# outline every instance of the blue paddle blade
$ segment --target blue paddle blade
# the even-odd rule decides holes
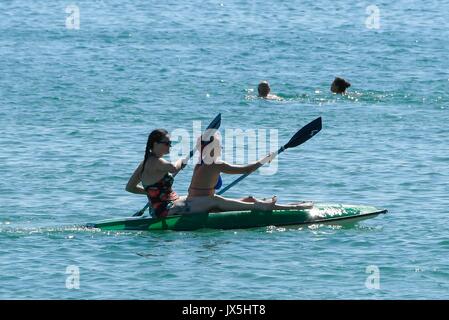
[[[321,117],[319,117],[302,128],[294,135],[286,145],[284,145],[284,149],[295,147],[305,142],[311,138],[319,132],[322,128],[322,121]]]
[[[205,133],[208,130],[214,130],[212,129],[218,130],[221,124],[221,113],[219,113],[212,121],[206,129]],[[189,157],[192,158],[195,152],[195,149],[192,149],[189,154]]]
[[[218,180],[214,188],[216,190],[220,189],[221,188],[223,183],[222,180],[221,175],[219,175]]]
[[[220,127],[221,123],[221,113],[219,113],[215,118],[209,125],[207,128],[208,129],[218,129]]]

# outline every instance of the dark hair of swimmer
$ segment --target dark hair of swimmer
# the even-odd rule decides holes
[[[168,133],[165,129],[155,129],[149,134],[147,142],[146,147],[143,165],[142,168],[142,173],[143,171],[146,163],[150,155],[151,155],[154,144],[154,143],[162,141],[164,137],[166,137]]]
[[[258,86],[258,91],[259,97],[264,97],[265,99],[268,95],[270,91],[270,87],[268,82],[266,81],[262,81]]]
[[[336,77],[333,82],[331,86],[331,91],[334,93],[341,94],[345,93],[346,89],[350,87],[351,85],[350,83],[343,79],[338,77]]]

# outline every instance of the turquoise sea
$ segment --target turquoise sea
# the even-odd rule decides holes
[[[50,1],[2,0],[0,4],[0,291],[0,299],[449,299],[449,288],[449,26],[447,1],[316,1],[207,0],[203,1],[101,0]],[[308,142],[279,156],[277,173],[270,176],[254,173],[229,191],[228,197],[277,195],[280,202],[299,200],[373,205],[388,209],[389,213],[353,226],[272,227],[244,230],[179,232],[107,232],[87,230],[77,227],[88,222],[130,215],[145,205],[145,198],[123,190],[136,165],[142,160],[148,133],[156,128],[192,130],[193,121],[201,121],[204,127],[221,111],[223,133],[226,128],[278,129],[280,144],[307,123],[322,115],[324,129]],[[283,101],[268,101],[256,98],[257,84],[266,79]],[[332,95],[328,88],[336,75],[351,82],[347,97]],[[192,173],[191,165],[175,178],[175,191],[185,195]],[[378,270],[378,287],[366,286],[371,270]],[[79,270],[79,283],[67,280]],[[224,186],[236,177],[224,176]],[[75,23],[79,9],[79,30]],[[379,19],[368,19],[374,13]]]

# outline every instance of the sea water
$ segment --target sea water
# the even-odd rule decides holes
[[[51,1],[1,0],[0,7],[0,294],[4,299],[449,299],[449,160],[448,147],[449,125],[449,37],[448,2],[439,1],[298,1],[221,0],[191,1],[103,0]],[[195,120],[204,128],[218,113],[222,114],[221,133],[228,129],[276,130],[280,146],[301,127],[321,115],[324,129],[305,144],[280,154],[274,175],[254,173],[226,193],[230,197],[278,195],[279,202],[304,200],[371,205],[388,209],[389,213],[352,226],[272,227],[243,230],[204,230],[192,232],[106,232],[79,228],[83,223],[131,215],[145,205],[146,198],[125,192],[126,183],[143,156],[147,136],[154,128],[192,132]],[[257,84],[262,80],[269,81],[273,92],[284,99],[277,102],[257,98]],[[193,168],[190,164],[175,180],[174,189],[180,194],[186,194]],[[332,95],[329,86],[337,75],[352,83],[346,96]],[[224,186],[237,177],[224,175]]]

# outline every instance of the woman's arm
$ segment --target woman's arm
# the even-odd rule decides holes
[[[277,155],[273,152],[254,163],[246,165],[232,165],[225,162],[221,162],[216,164],[217,167],[219,171],[228,174],[245,174],[250,173],[256,170],[266,163],[267,162],[271,162],[274,158]]]
[[[136,169],[133,174],[130,178],[126,186],[125,190],[128,192],[136,194],[141,194],[146,195],[146,193],[144,189],[139,184],[141,180],[141,176],[142,164],[141,162],[138,167]]]
[[[166,172],[170,172],[171,173],[176,174],[184,167],[183,163],[184,159],[179,159],[175,162],[173,163],[169,162],[164,159],[160,158],[157,162],[155,166],[158,171]]]
[[[223,173],[230,174],[244,174],[249,173],[259,168],[262,164],[259,161],[252,164],[244,165],[232,165],[225,162],[217,163],[216,165],[219,171]]]

